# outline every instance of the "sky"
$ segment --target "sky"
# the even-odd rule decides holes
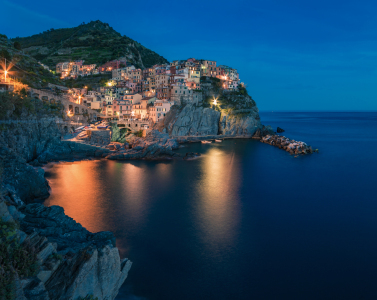
[[[0,5],[3,11],[0,21],[0,33],[5,34],[10,38],[28,36],[47,30],[77,26],[83,22],[98,20],[109,24],[117,31],[135,40],[171,61],[193,57],[200,59],[216,60],[219,64],[227,65],[238,70],[241,81],[246,84],[249,93],[262,111],[377,111],[377,1],[321,0],[312,1],[292,0],[266,0],[250,1],[239,0],[225,1],[221,0],[163,1],[114,1],[76,0],[54,1],[0,0]]]

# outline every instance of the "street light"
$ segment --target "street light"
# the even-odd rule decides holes
[[[214,98],[213,103],[215,105],[217,105],[217,98]]]
[[[8,74],[7,70],[4,71],[5,77],[5,83],[7,79],[7,72]]]

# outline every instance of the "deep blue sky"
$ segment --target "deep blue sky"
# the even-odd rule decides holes
[[[67,0],[63,2],[50,1],[0,0],[0,6],[3,11],[0,21],[0,32],[11,37],[32,35],[51,28],[73,27],[85,22],[98,19],[109,24],[120,33],[128,36],[170,60],[193,57],[217,60],[221,64],[225,64],[238,69],[242,81],[247,84],[249,92],[257,102],[259,110],[377,110],[377,95],[376,91],[377,43],[377,1],[318,0],[314,1],[290,0],[281,1],[269,0],[248,1],[238,0],[196,1],[111,1]]]

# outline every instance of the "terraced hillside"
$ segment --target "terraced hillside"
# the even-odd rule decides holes
[[[53,69],[58,62],[82,59],[85,60],[85,64],[95,64],[99,65],[111,60],[126,57],[129,62],[140,68],[149,67],[155,64],[166,63],[166,59],[158,54],[126,36],[123,36],[107,24],[100,21],[93,21],[87,24],[82,24],[77,27],[61,29],[51,29],[39,34],[28,37],[18,38],[12,39],[13,42],[20,42],[23,51]]]
[[[37,88],[46,87],[48,83],[63,84],[61,80],[51,72],[45,69],[36,59],[32,57],[20,50],[18,45],[7,38],[6,35],[0,34],[0,75],[2,80],[3,73],[3,69],[5,62],[5,58],[7,61],[7,68],[9,72],[9,77],[16,80],[21,82],[31,87]]]

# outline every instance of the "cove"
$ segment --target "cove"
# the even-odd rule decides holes
[[[377,205],[375,181],[377,136],[377,113],[260,113],[264,123],[284,128],[287,137],[306,142],[321,151],[311,155],[295,157],[286,152],[255,140],[227,140],[221,143],[203,144],[186,144],[179,152],[200,152],[202,157],[189,161],[113,161],[103,160],[53,164],[47,167],[46,175],[51,185],[51,195],[45,202],[46,206],[61,205],[67,214],[92,232],[111,231],[115,234],[121,255],[133,261],[129,276],[116,299],[326,299],[375,299],[377,295],[377,238]]]

